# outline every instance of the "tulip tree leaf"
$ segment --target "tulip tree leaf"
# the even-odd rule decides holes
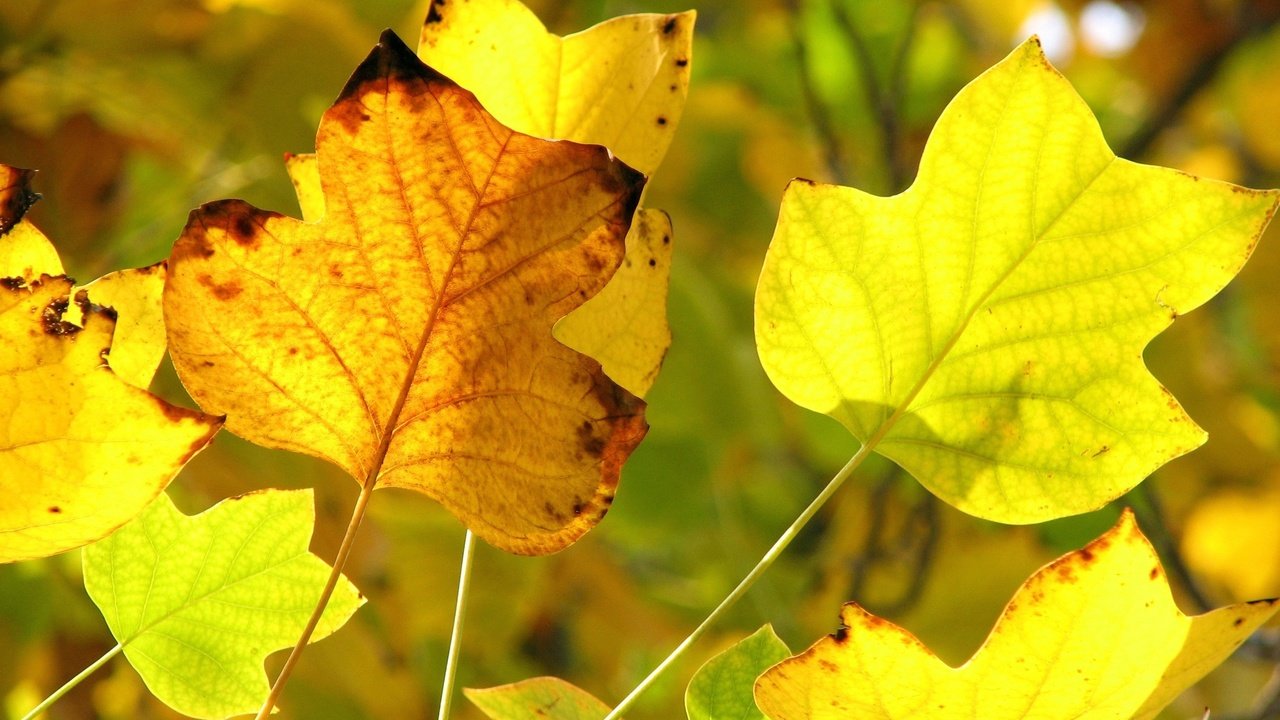
[[[591,694],[563,680],[553,677],[538,677],[506,685],[482,689],[464,688],[464,695],[492,720],[601,720],[609,713],[610,708]]]
[[[1154,551],[1127,510],[1115,527],[1081,550],[1068,554],[1038,571],[1015,593],[981,649],[959,669],[945,665],[909,632],[850,603],[842,609],[842,630],[765,672],[756,683],[755,699],[770,720],[841,720],[854,717],[868,720],[980,718],[987,720],[1101,720],[1108,717],[1149,720],[1184,690],[1217,666],[1280,607],[1276,600],[1237,604],[1189,618],[1178,609]]]
[[[686,691],[685,703],[688,720],[763,720],[764,716],[756,706],[753,694],[755,680],[766,670],[790,656],[792,652],[767,624],[756,632],[709,660],[695,673]]]
[[[311,454],[332,461],[363,483],[420,490],[443,504],[481,537],[504,550],[531,555],[565,548],[599,521],[612,501],[622,462],[644,435],[643,403],[606,377],[596,362],[557,343],[549,332],[554,321],[599,291],[622,261],[624,240],[644,179],[599,147],[535,139],[503,128],[465,91],[426,66],[388,30],[323,118],[317,138],[316,167],[324,197],[322,218],[306,223],[236,201],[213,202],[193,212],[171,256],[164,300],[172,356],[181,379],[204,409],[228,415],[227,428],[255,443]]]
[[[1119,159],[1108,149],[1093,115],[1032,39],[961,91],[939,118],[926,147],[916,183],[900,195],[882,199],[848,188],[795,180],[787,189],[756,295],[756,339],[762,362],[773,382],[791,401],[839,420],[859,440],[895,461],[945,501],[976,516],[1012,523],[1036,522],[1097,508],[1131,488],[1161,464],[1202,444],[1205,435],[1142,364],[1142,349],[1158,332],[1217,293],[1241,268],[1273,213],[1279,192],[1247,189]]]
[[[105,540],[85,548],[83,558],[85,586],[129,660],[154,695],[175,710],[195,718],[222,718],[255,711],[266,698],[269,688],[263,661],[268,653],[292,646],[309,620],[331,568],[308,550],[314,519],[312,492],[268,490],[227,500],[196,516],[185,516],[163,495],[135,520]],[[351,583],[342,577],[316,628],[314,639],[323,638],[342,626],[365,600]]]
[[[117,313],[98,304],[61,272],[61,262],[43,234],[21,218],[0,235],[0,397],[16,399],[0,408],[0,521],[0,563],[52,555],[98,540],[133,518],[155,498],[194,454],[206,446],[222,423],[216,418],[176,407],[143,390],[130,378],[121,378],[107,365],[112,351],[130,359],[144,343],[112,336],[136,319],[117,319]],[[0,214],[13,204],[0,197]],[[11,186],[4,193],[23,195]]]
[[[422,29],[418,54],[433,67],[473,93],[500,122],[527,134],[606,146],[623,162],[650,176],[665,156],[683,111],[688,90],[695,13],[691,11],[671,15],[641,14],[620,16],[564,38],[549,33],[533,13],[518,0],[473,0],[459,4],[434,0]]]

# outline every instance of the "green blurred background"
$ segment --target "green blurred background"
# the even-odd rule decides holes
[[[1280,186],[1280,0],[1038,1],[705,0],[699,7],[689,104],[670,153],[651,184],[646,205],[668,210],[676,230],[670,307],[674,343],[649,401],[650,434],[626,468],[617,501],[603,524],[572,548],[549,558],[516,558],[483,546],[477,559],[459,682],[478,688],[553,673],[615,703],[737,582],[856,447],[835,423],[792,406],[773,390],[756,360],[751,327],[753,290],[786,181],[798,175],[890,194],[909,184],[932,123],[955,91],[1034,32],[1097,114],[1107,138],[1121,156],[1256,187]],[[281,155],[312,150],[318,118],[386,26],[414,43],[428,3],[415,0],[0,0],[0,162],[40,170],[35,186],[45,197],[29,215],[59,247],[69,272],[81,280],[163,259],[194,206],[229,196],[294,215],[298,213]],[[1272,231],[1238,281],[1208,306],[1180,319],[1146,352],[1149,364],[1212,436],[1206,448],[1174,462],[1112,508],[1039,527],[1009,528],[971,519],[939,503],[886,462],[871,461],[822,513],[734,614],[645,697],[632,719],[682,717],[683,684],[705,658],[768,621],[796,651],[834,629],[840,603],[851,599],[906,626],[949,662],[960,663],[977,647],[1013,590],[1040,564],[1095,537],[1130,504],[1164,556],[1184,611],[1280,593],[1280,233]],[[371,600],[341,632],[309,649],[285,696],[283,718],[435,717],[464,531],[425,497],[387,490],[376,497],[347,572]],[[0,566],[0,710],[16,718],[115,643],[81,586],[76,552],[45,561]],[[252,447],[225,432],[176,479],[169,492],[191,514],[231,495],[265,487],[316,487],[319,517],[313,550],[332,559],[358,487],[334,468],[308,458]],[[1280,718],[1253,705],[1268,700],[1280,641],[1267,629],[1234,660],[1184,697],[1167,717]],[[169,718],[119,658],[54,706],[52,718]],[[550,30],[565,35],[617,14],[689,9],[669,0],[530,1]],[[190,403],[169,369],[154,389],[174,402]],[[453,717],[479,717],[463,700]]]

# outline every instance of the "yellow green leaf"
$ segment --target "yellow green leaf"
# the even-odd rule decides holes
[[[537,677],[514,683],[485,689],[464,688],[464,695],[492,720],[600,720],[610,712],[610,708],[591,694],[563,680],[553,677]]]
[[[1251,190],[1117,158],[1109,149],[1090,110],[1031,40],[961,91],[941,116],[927,143],[917,181],[904,193],[884,199],[848,188],[795,180],[787,189],[756,295],[756,338],[762,362],[774,384],[793,402],[836,418],[863,443],[894,460],[940,497],[970,514],[1006,522],[1029,523],[1097,508],[1131,488],[1161,464],[1202,444],[1205,435],[1141,363],[1143,347],[1178,316],[1206,302],[1239,271],[1275,209],[1278,192]]]
[[[180,513],[166,494],[157,499],[138,518],[107,539],[83,550],[84,587],[100,610],[129,661],[154,695],[179,712],[197,718],[224,718],[257,710],[270,690],[262,662],[268,653],[291,646],[307,623],[331,568],[307,550],[314,524],[313,492],[269,490],[231,498],[194,517]],[[336,591],[319,620],[313,640],[324,638],[340,628],[365,600],[347,578],[339,576]]]
[[[1176,607],[1158,557],[1127,511],[1115,527],[1081,550],[1066,555],[1038,571],[1015,593],[983,646],[959,669],[944,664],[909,632],[850,603],[841,611],[842,629],[770,669],[756,682],[756,702],[771,720],[867,719],[1100,720],[1107,718],[1152,718],[1181,692],[1219,664],[1279,608],[1276,599],[1233,605],[1189,618]]]
[[[328,458],[363,483],[417,490],[438,500],[483,538],[502,549],[531,555],[565,548],[598,522],[612,502],[621,464],[644,434],[643,403],[608,379],[597,363],[553,341],[551,323],[600,290],[622,260],[625,237],[644,179],[598,147],[535,139],[503,128],[464,90],[425,66],[388,31],[320,122],[316,162],[324,197],[324,216],[306,223],[236,201],[212,203],[194,211],[173,252],[164,300],[171,352],[182,381],[204,409],[227,415],[229,429],[257,443]]]
[[[461,4],[434,0],[422,29],[418,54],[433,67],[473,93],[501,123],[530,135],[603,145],[629,165],[650,176],[665,155],[682,114],[687,94],[695,13],[624,15],[563,38],[548,32],[535,15],[518,0],[473,0]]]
[[[642,398],[652,386],[671,341],[671,335],[667,321],[667,292],[670,277],[672,228],[670,218],[660,210],[643,209],[638,212],[626,239],[627,249],[622,265],[605,288],[555,325],[554,336],[571,348],[600,361],[606,374],[617,383]]]
[[[28,283],[12,277],[0,284],[0,397],[16,399],[0,410],[0,492],[7,500],[0,505],[0,562],[47,556],[98,540],[131,519],[162,491],[186,461],[206,445],[220,426],[219,419],[173,406],[117,377],[105,365],[115,323],[114,313],[90,303],[82,291],[71,301],[72,281],[59,275]],[[63,319],[72,301],[83,318]]]

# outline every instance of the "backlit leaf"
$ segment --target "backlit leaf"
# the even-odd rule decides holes
[[[972,514],[1005,522],[1028,523],[1094,509],[1125,492],[1166,461],[1200,446],[1205,436],[1142,364],[1143,346],[1177,317],[1210,299],[1242,266],[1277,205],[1277,191],[1255,191],[1119,159],[1109,150],[1090,111],[1032,40],[961,91],[940,118],[925,150],[917,182],[902,194],[882,199],[848,188],[797,180],[788,187],[756,295],[756,338],[762,362],[775,385],[794,402],[837,419],[860,440],[892,459],[944,500]]]
[[[220,426],[218,419],[171,405],[120,378],[107,365],[108,353],[118,347],[112,337],[118,326],[115,312],[97,305],[66,276],[48,276],[62,267],[46,238],[24,220],[0,238],[0,390],[0,397],[13,399],[0,408],[0,492],[6,499],[0,506],[0,563],[50,555],[96,541],[131,519],[159,494],[184,464],[209,441]],[[122,358],[134,351],[122,350]]]
[[[107,360],[113,372],[130,384],[144,388],[149,385],[166,351],[166,341],[162,307],[162,295],[166,273],[164,262],[146,267],[113,272],[98,279],[83,288],[93,304],[113,309],[118,316],[110,353]]]
[[[538,677],[506,685],[482,689],[464,688],[465,696],[492,720],[600,720],[610,712],[609,707],[589,693],[563,680],[553,677]]]
[[[1105,718],[1152,718],[1181,692],[1227,658],[1244,639],[1277,611],[1277,601],[1271,600],[1229,606],[1190,618],[1177,609],[1155,552],[1127,511],[1115,527],[1081,550],[1066,555],[1037,572],[1016,592],[983,646],[959,669],[944,664],[909,632],[850,603],[842,609],[842,630],[767,671],[756,683],[756,701],[771,720],[868,719],[1101,720]]]
[[[427,62],[475,94],[496,118],[515,130],[536,136],[605,146],[621,160],[651,176],[665,157],[686,102],[696,13],[625,15],[563,38],[548,32],[534,14],[518,0],[478,0],[461,4],[433,3],[422,32],[418,54]],[[670,343],[666,301],[669,283],[671,227],[666,213],[644,210],[626,238],[627,256],[622,268],[604,291],[565,318],[555,329],[555,337],[568,346],[600,361],[609,377],[642,398],[652,386]]]
[[[686,691],[685,702],[688,720],[763,720],[764,716],[756,706],[753,694],[755,680],[765,671],[790,656],[790,650],[774,632],[771,626],[766,626],[709,660],[695,673]]]
[[[489,116],[471,94],[428,68],[388,31],[323,118],[317,139],[317,168],[324,194],[324,217],[306,223],[231,200],[195,210],[173,252],[164,300],[171,352],[182,381],[204,408],[228,415],[228,428],[256,443],[312,454],[334,462],[360,481],[418,490],[441,502],[479,535],[505,550],[533,555],[562,549],[596,524],[611,504],[621,464],[644,434],[643,403],[606,378],[598,364],[551,339],[550,324],[599,290],[622,260],[623,240],[644,179],[598,147],[539,140],[507,130]]]
[[[626,240],[627,250],[623,263],[609,284],[595,296],[557,323],[554,328],[554,336],[568,346],[601,362],[607,375],[630,392],[643,397],[654,383],[671,339],[667,318],[667,300],[672,252],[672,230],[670,218],[660,210],[641,209],[637,214]]]
[[[312,492],[270,490],[229,499],[194,517],[181,514],[164,494],[138,518],[107,539],[83,550],[84,583],[126,656],[155,696],[185,715],[202,718],[220,718],[255,711],[270,690],[262,661],[270,652],[292,646],[308,620],[331,568],[308,550],[314,519]],[[318,625],[314,638],[323,638],[339,628],[364,601],[354,586],[342,577]]]
[[[688,89],[695,12],[691,11],[671,15],[639,14],[617,17],[565,38],[549,33],[535,15],[518,0],[473,0],[461,4],[435,0],[423,25],[418,54],[434,68],[476,94],[481,103],[503,124],[531,135],[606,146],[620,159],[646,175],[654,173],[665,155],[683,111]]]

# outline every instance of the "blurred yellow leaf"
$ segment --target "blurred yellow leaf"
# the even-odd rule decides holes
[[[589,693],[561,679],[552,677],[538,677],[506,685],[482,689],[464,688],[465,696],[493,720],[599,720],[609,714],[609,707]]]
[[[1177,609],[1155,552],[1127,511],[1115,527],[1081,550],[1066,555],[1037,572],[1016,592],[980,650],[960,668],[948,667],[908,632],[849,603],[842,610],[843,629],[764,673],[756,683],[756,700],[772,720],[865,719],[1101,720],[1105,718],[1152,718],[1178,694],[1228,657],[1249,634],[1276,612],[1277,600],[1227,606],[1192,618]]]
[[[1280,488],[1261,490],[1223,490],[1202,499],[1193,506],[1186,522],[1181,541],[1181,551],[1189,567],[1206,582],[1218,586],[1234,597],[1262,597],[1280,595]]]
[[[171,352],[182,381],[204,408],[228,415],[228,428],[255,443],[308,453],[334,462],[362,483],[419,490],[443,504],[481,537],[504,550],[526,554],[553,552],[567,546],[596,524],[611,504],[621,464],[644,434],[643,403],[607,379],[597,363],[553,341],[550,324],[599,290],[622,260],[623,240],[644,179],[597,147],[538,140],[503,128],[466,92],[428,68],[389,30],[323,118],[317,138],[317,168],[325,200],[322,220],[305,223],[234,200],[208,204],[194,212],[173,251],[164,302]]]

